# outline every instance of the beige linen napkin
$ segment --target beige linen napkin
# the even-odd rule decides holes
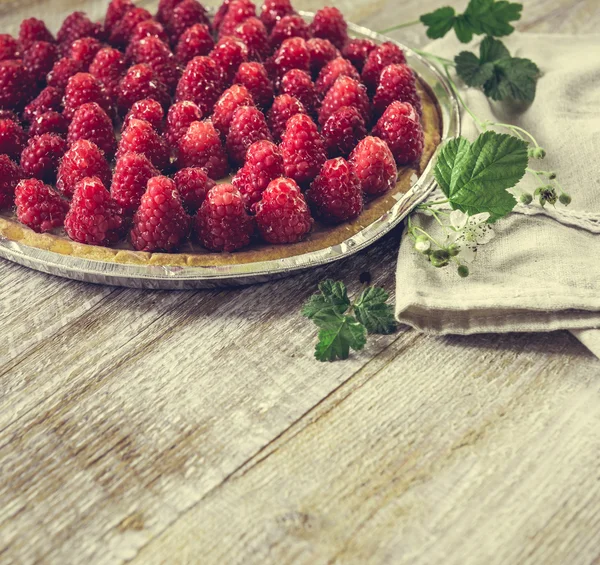
[[[528,34],[514,34],[503,40],[513,55],[533,59],[542,72],[534,105],[521,112],[490,101],[477,89],[462,89],[461,93],[469,106],[480,119],[519,125],[532,133],[547,152],[546,160],[529,162],[532,168],[555,171],[563,187],[573,198],[568,209],[559,204],[542,209],[537,203],[527,206],[519,205],[516,212],[494,224],[495,238],[479,248],[476,259],[470,266],[471,275],[466,280],[459,277],[454,268],[436,269],[426,263],[425,257],[415,252],[410,237],[404,237],[400,248],[397,270],[396,314],[399,321],[424,332],[436,334],[469,334],[489,332],[510,332],[570,330],[600,357],[600,329],[600,308],[600,35],[577,36]],[[450,58],[466,47],[450,36],[431,45],[431,52]],[[434,236],[442,233],[430,217],[418,213],[414,219]],[[463,111],[462,135],[472,140],[478,132],[469,116]],[[532,192],[539,184],[528,173],[517,189]],[[468,49],[477,50],[475,43]]]

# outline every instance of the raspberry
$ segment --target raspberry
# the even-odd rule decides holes
[[[233,163],[240,165],[244,163],[248,149],[255,141],[266,140],[271,141],[272,137],[268,127],[263,113],[255,107],[247,106],[243,106],[236,109],[233,115],[227,136],[226,146],[228,154]]]
[[[0,119],[8,119],[13,121],[17,123],[20,123],[20,119],[14,111],[5,109],[0,109]]]
[[[314,222],[307,204],[298,185],[290,178],[277,178],[270,183],[262,195],[262,199],[256,206],[256,222],[259,233],[266,242],[274,244],[294,243],[301,240],[311,229]]]
[[[70,145],[80,139],[86,139],[94,143],[110,159],[114,156],[116,148],[116,143],[114,131],[112,123],[105,111],[97,103],[87,103],[77,108],[70,123],[68,129],[67,140]]]
[[[293,37],[284,41],[274,56],[273,63],[276,75],[280,80],[289,70],[296,69],[304,70],[309,73],[310,67],[310,55],[305,39],[298,37]]]
[[[134,103],[123,121],[122,129],[125,129],[131,119],[141,119],[146,121],[151,124],[154,129],[160,134],[163,130],[164,110],[158,102],[152,99],[144,99]]]
[[[154,73],[156,78],[166,86],[169,92],[174,92],[181,73],[181,70],[170,48],[157,37],[151,36],[143,39],[137,43],[133,53],[133,58],[136,63],[146,64],[151,68]]]
[[[393,156],[386,142],[376,137],[369,136],[360,141],[350,156],[350,162],[353,169],[358,178],[364,193],[368,195],[377,195],[388,191],[394,187],[397,179],[397,167]]]
[[[240,64],[244,62],[248,61],[249,53],[248,48],[242,40],[236,37],[230,36],[222,36],[219,40],[209,55],[209,56],[219,67],[226,85],[230,85]]]
[[[337,223],[353,219],[359,216],[363,208],[363,196],[359,179],[348,162],[343,158],[339,157],[325,162],[321,171],[306,194],[307,200],[315,210],[316,214],[324,221],[330,223]]]
[[[39,83],[44,82],[47,74],[52,69],[57,56],[57,48],[55,44],[42,41],[37,41],[30,46],[24,54],[23,59],[23,63],[26,70],[34,81]]]
[[[122,237],[124,230],[124,222],[121,208],[110,196],[109,192],[98,178],[89,177],[82,180],[77,184],[69,210],[64,221],[65,231],[72,240],[85,244],[105,246],[114,244]]]
[[[289,15],[283,17],[276,23],[271,32],[269,39],[271,47],[274,50],[280,47],[285,40],[294,37],[299,37],[308,40],[311,36],[308,25],[300,15]]]
[[[224,138],[226,138],[234,113],[239,106],[255,106],[250,94],[244,86],[238,85],[234,85],[223,93],[215,105],[211,120],[214,126]]]
[[[90,19],[82,12],[77,11],[70,14],[63,22],[57,34],[57,43],[64,44],[68,49],[75,40],[85,37],[89,37],[100,38],[102,26],[99,24],[92,23]]]
[[[89,71],[98,81],[102,83],[109,97],[114,103],[118,96],[118,89],[120,81],[127,69],[122,53],[116,49],[112,48],[102,48],[96,55],[90,66]]]
[[[130,40],[137,25],[147,20],[151,20],[151,14],[143,8],[135,7],[135,8],[128,10],[111,31],[109,38],[110,44],[118,48],[124,48]]]
[[[127,127],[122,133],[116,156],[117,160],[126,153],[131,152],[143,154],[149,159],[156,168],[162,171],[169,165],[169,151],[164,140],[152,127],[146,120],[131,119]]]
[[[157,13],[156,17],[158,21],[163,24],[167,24],[171,17],[173,10],[182,0],[159,0]]]
[[[196,121],[191,124],[184,135],[180,139],[178,145],[178,164],[179,168],[195,167],[202,167],[211,178],[217,180],[226,176],[229,171],[229,167],[226,152],[222,145],[220,137],[217,131],[210,122],[204,122]]]
[[[169,106],[170,98],[166,86],[158,79],[150,66],[146,64],[140,64],[130,67],[125,75],[120,81],[118,89],[118,104],[119,110],[122,115],[126,113],[138,100],[151,99],[155,100],[164,107]]]
[[[52,43],[56,42],[54,38],[47,28],[43,21],[35,18],[29,18],[21,21],[18,40],[22,52],[29,48],[35,41],[46,41]]]
[[[5,154],[0,154],[0,208],[10,207],[13,203],[13,199],[15,188],[23,176],[22,172],[18,165],[14,162]]]
[[[159,176],[160,172],[155,168],[145,155],[137,153],[129,152],[120,156],[116,163],[112,179],[110,191],[111,196],[123,209],[126,214],[132,215],[139,206],[142,196],[146,189],[148,181],[151,177]]]
[[[343,57],[350,61],[358,71],[362,71],[365,62],[370,52],[378,46],[371,40],[367,39],[351,39],[344,47],[342,50]]]
[[[29,131],[29,135],[30,137],[42,135],[44,133],[54,133],[62,137],[66,137],[68,126],[68,121],[61,113],[54,111],[50,111],[36,115],[31,123]]]
[[[169,19],[167,25],[169,31],[172,44],[176,44],[184,32],[190,27],[196,24],[210,25],[207,13],[204,7],[196,0],[184,0],[175,6]]]
[[[88,73],[77,73],[68,80],[63,100],[64,112],[65,118],[71,118],[77,109],[82,105],[87,103],[96,102],[110,117],[113,113],[113,107],[102,84],[92,75]]]
[[[224,89],[223,86],[223,80],[220,68],[212,58],[201,56],[193,59],[188,63],[177,86],[176,95],[176,101],[190,100],[196,103],[204,115],[210,115],[215,103]]]
[[[373,135],[381,138],[387,143],[398,165],[408,164],[420,160],[424,145],[424,136],[417,112],[411,104],[395,101],[390,104],[381,117],[373,130]]]
[[[200,121],[202,118],[202,113],[196,104],[190,101],[183,101],[173,104],[170,108],[167,115],[166,138],[171,147],[177,147],[179,141],[187,131],[190,125],[195,121]]]
[[[39,179],[52,184],[56,178],[56,174],[60,160],[67,149],[67,145],[66,141],[57,135],[48,133],[30,138],[21,155],[21,167],[25,175]]]
[[[19,221],[33,230],[39,233],[47,232],[63,225],[69,206],[53,188],[36,179],[21,180],[16,187],[15,196],[16,213]],[[0,157],[0,167],[2,162]]]
[[[322,128],[322,133],[328,153],[331,158],[340,156],[347,157],[355,147],[359,140],[363,139],[367,133],[364,121],[359,111],[354,107],[343,107],[334,112],[327,120]]]
[[[304,71],[297,69],[292,69],[282,77],[280,88],[280,92],[294,97],[300,101],[309,114],[315,114],[319,99],[313,83],[309,74]]]
[[[164,176],[157,176],[150,179],[146,190],[141,199],[140,205],[133,218],[133,227],[130,233],[131,242],[134,248],[139,251],[154,252],[173,252],[184,242],[189,233],[191,220],[184,209],[174,181]]]
[[[284,175],[283,159],[276,145],[267,140],[263,140],[253,143],[248,149],[245,164],[237,173],[233,178],[231,184],[240,191],[247,210],[252,211],[253,205],[260,201],[262,194],[272,180]]]
[[[264,24],[257,17],[252,17],[245,20],[236,27],[234,31],[234,35],[242,40],[248,48],[250,60],[262,61],[267,58],[271,52],[269,45],[268,34]]]
[[[256,6],[249,0],[235,0],[229,3],[229,6],[218,29],[219,33],[219,37],[230,35],[232,35],[236,27],[248,18],[256,16]]]
[[[279,142],[289,119],[296,114],[308,114],[302,103],[295,98],[287,94],[284,94],[277,97],[267,115],[269,127],[275,140]]]
[[[56,187],[65,197],[70,198],[72,197],[76,184],[85,177],[97,177],[102,181],[104,185],[108,186],[111,179],[111,171],[109,165],[100,149],[92,142],[84,139],[80,139],[71,145],[63,157],[58,168]]]
[[[27,136],[22,127],[15,121],[8,119],[0,119],[0,154],[6,154],[10,159],[18,160],[27,140]]]
[[[48,86],[40,92],[40,94],[26,106],[23,112],[23,116],[26,121],[32,121],[35,117],[37,115],[50,111],[60,111],[62,103],[62,93],[56,87]]]
[[[0,108],[7,109],[16,109],[22,107],[27,100],[23,100],[24,94],[31,91],[31,87],[28,83],[30,79],[21,61],[15,60],[0,61]]]
[[[273,102],[273,86],[263,65],[257,62],[247,62],[240,65],[234,78],[234,84],[240,84],[247,88],[257,106],[265,111]]]
[[[352,106],[358,109],[366,124],[370,124],[371,112],[370,103],[367,91],[364,85],[356,80],[346,76],[339,77],[326,94],[319,112],[319,122],[322,126],[331,115],[337,110],[345,106]]]
[[[373,101],[374,108],[378,116],[381,115],[390,104],[394,101],[408,102],[415,108],[420,117],[422,112],[421,105],[421,101],[416,89],[415,77],[412,70],[407,65],[399,64],[389,65],[381,72],[379,83]]]
[[[307,186],[317,175],[326,159],[324,142],[315,124],[307,115],[297,114],[289,119],[282,137],[280,148],[284,162],[285,174],[294,180],[301,186]]]
[[[194,214],[200,207],[210,189],[215,185],[215,181],[210,178],[202,168],[195,168],[191,167],[182,169],[175,174],[174,179],[175,183],[185,209],[191,214]]]
[[[17,41],[11,35],[7,34],[0,34],[0,60],[4,60],[15,59],[19,58],[19,45]]]
[[[62,92],[66,87],[70,78],[76,74],[84,71],[84,66],[81,61],[77,61],[67,57],[64,57],[55,62],[50,72],[47,76],[47,85],[55,88]]]
[[[265,0],[262,7],[260,18],[267,30],[271,30],[279,20],[286,16],[295,14],[295,11],[290,2],[290,0]]]
[[[310,28],[313,36],[319,38],[327,39],[339,49],[342,49],[346,42],[348,41],[347,24],[341,12],[336,7],[325,7],[317,11],[311,23]]]
[[[238,190],[229,184],[218,184],[209,191],[196,216],[196,230],[201,244],[209,250],[230,252],[248,245],[255,229],[253,220],[246,212],[241,195]]]
[[[90,37],[85,37],[75,40],[71,45],[69,55],[72,59],[81,62],[85,71],[88,71],[89,67],[100,49],[102,48],[102,44],[97,39]]]
[[[135,8],[135,6],[131,0],[111,0],[107,8],[104,23],[104,30],[109,36],[114,28],[127,12]]]
[[[310,68],[313,77],[317,77],[322,69],[326,64],[340,56],[339,52],[333,44],[329,40],[320,38],[312,38],[307,41],[307,45],[310,56]]]
[[[133,58],[133,53],[139,42],[148,37],[156,37],[168,46],[170,42],[169,37],[164,28],[161,24],[153,20],[144,20],[136,25],[132,33],[126,50],[125,57],[127,61],[131,61]]]
[[[374,93],[379,81],[380,75],[384,68],[391,64],[406,64],[406,57],[400,47],[390,42],[385,42],[369,52],[368,56],[364,64],[361,75],[363,82],[367,87],[370,93]]]
[[[325,96],[330,88],[340,76],[347,76],[357,81],[360,81],[360,76],[357,70],[350,62],[345,59],[338,57],[326,64],[320,72],[315,85],[317,91],[321,96]]]
[[[197,56],[206,56],[211,52],[215,45],[209,27],[203,24],[195,24],[186,30],[181,36],[177,44],[175,52],[177,58],[181,63],[185,65],[192,59]]]

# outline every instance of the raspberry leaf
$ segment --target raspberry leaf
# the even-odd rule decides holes
[[[467,85],[473,87],[481,87],[491,79],[494,75],[494,66],[490,63],[481,64],[480,59],[474,54],[468,51],[464,51],[455,57],[456,68],[456,72]]]
[[[482,41],[480,45],[480,60],[483,64],[510,57],[510,53],[503,43],[501,41],[487,35]]]
[[[326,280],[321,282],[318,286],[320,293],[313,295],[302,309],[302,314],[308,318],[313,320],[318,326],[322,327],[324,323],[328,323],[329,319],[333,316],[343,315],[347,311],[351,304],[347,294],[347,290],[344,284],[339,281]]]
[[[333,361],[337,359],[346,359],[349,355],[350,349],[361,350],[364,346],[366,342],[366,328],[352,316],[347,316],[333,315],[326,323],[322,325],[318,335],[318,342],[315,349],[315,358],[320,361]]]
[[[392,334],[396,329],[396,323],[391,305],[387,304],[389,295],[383,288],[377,287],[367,287],[354,304],[354,310],[356,317],[366,328],[369,333],[386,334]]]
[[[455,10],[451,7],[442,7],[430,13],[421,16],[420,21],[428,28],[426,32],[428,37],[435,39],[444,37],[453,27],[455,23]]]

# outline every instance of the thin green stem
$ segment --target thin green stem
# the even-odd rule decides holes
[[[419,19],[416,20],[407,22],[396,25],[379,31],[378,33],[384,34],[393,31],[404,28],[413,26],[418,24],[421,23]]]
[[[444,247],[437,241],[428,233],[424,230],[416,226],[412,226],[412,230],[420,232],[436,245],[441,249]]]
[[[418,208],[423,209],[429,208],[433,206],[445,204],[449,202],[449,200],[448,199],[445,199],[441,200],[433,201],[429,202],[425,202],[419,205],[418,204]]]
[[[455,83],[450,75],[447,64],[446,66],[445,64],[444,69],[446,76],[453,91],[461,104],[475,122],[480,130],[486,130],[485,125],[470,109],[466,104],[463,99],[458,90]]]
[[[489,125],[497,127],[503,127],[509,130],[516,132],[520,132],[529,138],[534,143],[535,147],[539,147],[537,140],[527,131],[521,127],[510,124],[501,123],[497,122],[489,122]]]
[[[424,57],[428,59],[432,59],[437,62],[445,66],[445,65],[450,66],[455,66],[455,64],[452,60],[442,57],[436,55],[420,49],[412,48],[413,51]]]

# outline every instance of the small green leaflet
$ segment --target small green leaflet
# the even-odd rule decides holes
[[[326,318],[331,314],[337,314],[341,315],[345,313],[351,305],[350,301],[347,295],[347,290],[344,284],[339,281],[326,280],[321,282],[318,286],[320,293],[313,295],[305,305],[302,310],[302,314],[310,319],[313,319],[319,326],[319,320],[322,316]]]
[[[452,7],[443,7],[422,16],[420,20],[427,28],[427,36],[433,39],[444,37],[453,27],[459,40],[464,43],[469,43],[474,35],[481,35],[485,34],[498,37],[510,34],[515,29],[509,22],[519,20],[521,16],[522,4],[509,2],[505,0],[470,0],[465,13],[457,15]]]
[[[461,137],[451,140],[444,145],[436,163],[434,173],[440,187],[449,200],[452,207],[471,215],[487,211],[490,215],[489,221],[493,222],[511,212],[516,204],[515,198],[506,190],[516,185],[525,173],[528,162],[526,142],[513,136],[489,131],[482,134],[472,143]]]
[[[349,355],[350,348],[357,350],[361,350],[364,346],[366,342],[366,328],[353,317],[354,316],[337,316],[337,319],[333,318],[328,323],[321,327],[318,337],[319,340],[315,349],[315,356],[318,361],[333,361],[337,358],[342,359],[346,359]]]
[[[388,299],[389,295],[384,289],[377,287],[367,287],[363,292],[354,305],[354,310],[357,318],[366,328],[369,333],[391,334],[396,330],[396,323],[391,305],[385,303]]]

